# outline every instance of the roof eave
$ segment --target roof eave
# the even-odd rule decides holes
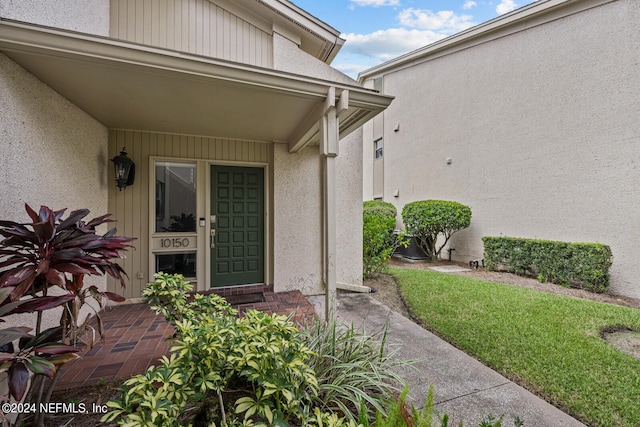
[[[285,0],[255,0],[277,14],[282,18],[302,28],[308,36],[306,40],[315,39],[312,45],[322,46],[317,48],[312,54],[327,64],[331,63],[345,42],[340,36],[340,31],[305,11],[289,1]]]
[[[374,115],[385,109],[393,98],[370,91],[359,86],[337,83],[264,68],[130,43],[103,37],[60,30],[0,19],[0,51],[22,61],[26,69],[36,68],[36,76],[73,102],[79,95],[69,88],[77,83],[67,81],[57,85],[46,81],[48,72],[47,66],[62,64],[70,70],[78,69],[77,65],[84,67],[87,79],[95,79],[88,70],[108,71],[107,78],[113,73],[121,73],[123,79],[132,75],[142,79],[139,83],[146,84],[143,77],[148,76],[159,79],[160,85],[148,88],[150,93],[163,83],[172,84],[176,82],[198,94],[198,89],[220,88],[233,94],[237,87],[246,100],[253,92],[264,102],[284,100],[290,103],[291,111],[296,111],[295,106],[301,106],[311,114],[316,105],[322,103],[327,95],[328,88],[335,87],[337,91],[349,90],[352,105],[366,116]],[[83,93],[81,102],[75,103],[86,111],[98,112],[93,116],[104,123],[100,116],[113,118],[115,109],[106,112],[107,106],[102,106],[97,96],[105,96],[104,90],[93,95]],[[212,100],[208,98],[201,102],[213,110],[225,112],[229,108],[228,103],[235,102],[234,118],[243,113],[243,103],[237,100],[229,99]],[[290,130],[282,126],[277,133],[281,138],[263,139],[292,144],[299,133],[299,123],[293,123]],[[277,115],[282,124],[290,120],[283,113],[260,110],[245,103],[247,109],[254,108],[253,114]],[[272,132],[275,124],[271,123],[262,124],[248,113],[247,121],[255,120],[255,131],[251,139],[256,140],[260,126],[269,125]],[[169,116],[176,113],[177,107],[168,106],[158,112],[178,123],[179,118]],[[105,125],[112,128],[121,127],[115,119]],[[118,102],[117,95],[113,95],[112,104]],[[146,119],[157,119],[149,112]],[[164,94],[165,99],[174,93]],[[315,126],[310,122],[308,129]],[[209,135],[224,137],[229,135]]]

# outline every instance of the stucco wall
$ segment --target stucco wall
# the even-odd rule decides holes
[[[360,129],[340,141],[339,155],[336,159],[337,205],[337,281],[349,284],[362,285],[362,202],[358,196],[362,193],[362,130]]]
[[[273,51],[274,56],[273,65],[274,69],[317,78],[324,79],[346,84],[358,84],[354,80],[323,62],[301,50],[297,44],[279,33],[273,32]]]
[[[453,237],[456,258],[463,261],[482,256],[481,236],[500,235],[570,241],[588,241],[609,244],[614,252],[611,292],[640,298],[640,266],[638,262],[640,219],[636,212],[640,202],[640,159],[640,32],[636,29],[640,18],[640,1],[621,0],[559,19],[455,53],[449,54],[384,76],[384,91],[397,97],[385,114],[385,200],[393,202],[400,210],[405,203],[428,198],[455,200],[470,206],[473,212],[472,226]],[[365,132],[365,148],[372,133],[370,124]],[[365,176],[365,195],[371,194],[369,179]],[[391,195],[396,188],[401,193],[397,199]],[[401,124],[398,133],[391,129],[396,123]],[[371,158],[365,151],[365,163]]]
[[[337,253],[336,276],[338,282],[358,285],[362,285],[362,201],[353,195],[362,194],[362,128],[340,141],[340,153],[336,160],[336,204],[337,216],[336,245]],[[305,53],[292,41],[274,31],[273,37],[274,65],[275,69],[347,84],[358,84],[354,80],[319,60]],[[301,208],[300,216],[295,216],[304,223],[304,215],[317,211],[317,236],[307,240],[304,244],[313,244],[312,248],[305,249],[305,254],[309,249],[313,255],[313,261],[322,259],[322,246],[320,216],[321,210],[320,188],[319,183],[312,184],[317,192],[315,200],[309,199],[304,203],[308,205],[308,212]],[[299,155],[288,155],[284,146],[276,146],[276,174],[278,174],[278,152],[282,153],[281,161],[288,163],[296,160],[298,156],[305,157],[313,169],[302,167],[298,173],[302,173],[313,179],[321,180],[319,155],[316,147],[307,148]],[[304,267],[300,272],[293,272],[294,279],[286,279],[285,283],[303,283],[305,294],[323,293],[321,269],[317,273],[305,274],[308,268]],[[282,245],[287,246],[284,242],[290,239],[300,238],[301,234],[293,234],[288,231],[285,237],[278,234],[280,229],[276,223],[275,284],[276,290],[280,286],[278,262],[279,251],[278,238],[284,238]],[[287,177],[290,172],[283,172],[282,179],[296,182]],[[301,224],[305,233],[309,233],[309,228]],[[276,176],[276,198],[278,194],[278,181]],[[308,198],[311,193],[303,189]],[[278,203],[276,199],[276,211],[278,213]],[[295,255],[297,251],[292,251],[291,256]],[[304,243],[297,241],[296,246]],[[308,257],[306,262],[313,262]]]
[[[59,0],[53,1],[31,0],[0,0],[0,17],[42,25],[105,36],[109,36],[109,0]]]
[[[322,277],[321,188],[320,159],[317,147],[311,147],[294,154],[289,154],[287,144],[275,144],[274,149],[274,207],[274,290],[278,292],[298,289],[306,295],[323,294]]]
[[[275,249],[274,285],[276,290],[300,289],[307,295],[324,293],[322,281],[321,176],[320,156],[317,146],[310,147],[297,154],[289,154],[286,145],[275,145],[274,175]],[[362,204],[359,196],[362,192],[362,130],[358,130],[340,141],[339,155],[336,160],[337,236],[337,253],[336,276],[338,282],[362,285]],[[304,52],[293,41],[274,31],[274,69],[349,84],[358,84],[354,80]]]
[[[321,192],[322,188],[321,159],[317,146],[309,147],[296,154],[289,154],[287,145],[277,143],[274,148],[274,285],[276,292],[298,289],[307,295],[321,294],[325,292],[322,283],[322,207]],[[362,202],[359,197],[362,192],[361,166],[362,142],[361,131],[357,131],[340,141],[340,152],[336,160],[336,251],[336,276],[339,283],[362,285]]]
[[[106,128],[2,54],[0,55],[0,134],[1,157],[0,162],[0,220],[29,221],[23,206],[26,202],[36,210],[43,204],[55,209],[69,208],[68,212],[80,208],[88,208],[91,212],[90,218],[107,213],[107,168],[109,164],[107,156],[107,132]],[[102,278],[89,282],[104,288],[105,282]]]

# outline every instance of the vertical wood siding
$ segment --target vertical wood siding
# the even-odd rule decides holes
[[[115,184],[113,168],[109,168],[109,196],[108,209],[117,222],[113,225],[118,229],[118,234],[138,239],[119,263],[129,276],[126,289],[122,289],[114,280],[108,279],[108,289],[129,298],[137,298],[141,296],[141,291],[149,280],[149,237],[150,181],[149,158],[153,156],[197,160],[228,161],[270,163],[273,156],[273,144],[246,141],[238,141],[215,138],[130,131],[111,130],[109,137],[109,159],[117,156],[124,145],[129,156],[135,163],[136,168],[134,185],[119,192]],[[138,271],[144,275],[142,279],[137,278]]]
[[[272,35],[207,0],[111,0],[111,37],[138,43],[212,57],[269,68],[273,68],[273,40]]]

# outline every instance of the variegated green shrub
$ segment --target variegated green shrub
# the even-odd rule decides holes
[[[133,377],[124,383],[121,399],[108,402],[111,411],[103,419],[103,423],[116,421],[122,426],[167,426],[190,425],[194,420],[184,412],[191,407],[201,407],[198,413],[205,425],[286,425],[293,424],[312,425],[356,426],[340,416],[314,410],[312,397],[318,393],[318,381],[309,361],[315,354],[308,346],[305,335],[285,316],[249,310],[241,319],[223,298],[213,295],[187,297],[189,287],[182,276],[160,275],[144,294],[159,312],[167,313],[175,322],[176,336],[170,357],[161,359],[158,367],[152,367],[144,374]],[[171,288],[170,283],[175,283],[176,292]],[[165,306],[178,303],[171,308]]]

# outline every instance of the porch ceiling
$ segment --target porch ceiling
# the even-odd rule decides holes
[[[202,135],[227,138],[286,143],[296,148],[318,142],[317,123],[322,113],[322,105],[332,85],[338,94],[345,90],[349,91],[349,108],[341,113],[340,137],[345,136],[386,108],[393,98],[354,86],[345,85],[267,69],[83,34],[64,31],[0,19],[0,51],[79,107],[109,128]]]

